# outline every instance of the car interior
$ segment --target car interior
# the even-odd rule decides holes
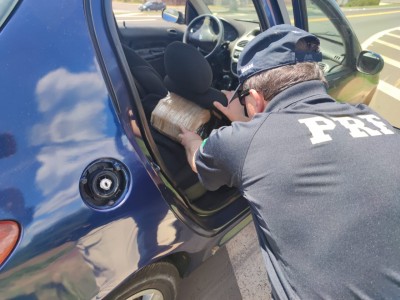
[[[260,20],[255,4],[250,0],[230,1],[218,1],[219,5],[209,5],[201,0],[190,0],[183,5],[169,6],[162,12],[145,12],[143,16],[134,12],[132,18],[121,17],[114,11],[114,18],[123,52],[140,99],[134,103],[135,108],[144,111],[144,118],[139,118],[137,125],[143,136],[143,142],[151,151],[153,158],[169,182],[185,201],[188,206],[201,215],[211,215],[231,205],[241,198],[238,190],[224,186],[216,191],[206,191],[187,162],[184,149],[177,140],[167,135],[154,125],[154,119],[160,116],[155,114],[167,100],[173,102],[175,95],[184,99],[190,108],[194,106],[210,111],[209,121],[201,126],[203,139],[207,137],[211,130],[229,124],[228,120],[212,106],[212,100],[227,104],[227,99],[221,90],[234,90],[238,83],[236,70],[238,58],[245,45],[266,28],[265,22]],[[350,38],[337,30],[337,25],[334,21],[318,27],[309,26],[321,40],[321,49],[330,49],[323,52],[323,60],[320,65],[330,83],[336,84],[336,80],[351,69],[350,64],[354,64],[352,53],[349,53]],[[173,123],[183,117],[187,118],[188,114],[177,103],[175,108],[162,115],[163,121]],[[310,14],[321,14],[326,18],[327,10],[323,0],[307,1]],[[288,4],[286,19],[293,21],[291,4]],[[196,115],[192,115],[190,123],[196,119]]]
[[[207,123],[202,125],[202,137],[207,137],[211,130],[230,123],[227,119],[213,107],[212,102],[217,101],[226,104],[228,99],[220,90],[233,90],[238,83],[236,75],[236,65],[239,54],[246,43],[260,32],[259,20],[249,20],[241,21],[231,20],[235,26],[224,19],[214,16],[209,9],[207,14],[197,13],[196,6],[200,6],[202,12],[206,8],[202,2],[195,3],[189,2],[180,10],[167,9],[162,12],[162,17],[157,24],[138,25],[133,22],[118,20],[118,15],[115,16],[119,37],[129,68],[140,97],[140,102],[145,113],[145,120],[140,120],[140,125],[148,127],[156,149],[155,153],[160,155],[155,159],[168,179],[174,187],[184,198],[192,209],[202,214],[211,214],[221,210],[239,198],[240,194],[236,189],[225,186],[216,191],[207,191],[201,184],[187,162],[184,149],[179,142],[164,134],[152,125],[152,115],[160,101],[172,93],[180,96],[197,106],[210,112],[210,117]],[[242,41],[232,49],[232,42],[242,36]],[[251,2],[252,9],[252,19],[256,17],[255,8]],[[177,110],[174,115],[185,113]],[[197,118],[193,114],[192,121]],[[185,10],[186,17],[182,17]]]

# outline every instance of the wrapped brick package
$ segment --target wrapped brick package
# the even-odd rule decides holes
[[[203,136],[206,129],[206,124],[210,121],[211,115],[210,111],[205,109],[190,101],[174,93],[168,93],[167,96],[160,100],[151,115],[151,123],[154,128],[163,134],[176,141],[179,142],[178,135],[181,133],[180,126],[184,127],[199,134],[201,136]]]

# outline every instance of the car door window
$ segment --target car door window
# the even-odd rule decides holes
[[[335,25],[338,21],[336,16],[331,16],[326,13],[326,9],[323,8],[323,1],[306,0],[300,1],[284,0],[285,4],[287,8],[291,23],[300,28],[302,28],[317,36],[320,40],[320,46],[324,60],[320,65],[326,75],[343,69],[346,63],[346,46],[344,38],[342,34]]]
[[[227,17],[238,21],[242,21],[255,23],[259,23],[259,19],[254,5],[251,0],[240,0],[236,1],[230,0],[232,1],[223,1],[217,4],[209,4],[207,5],[212,14],[219,17]]]

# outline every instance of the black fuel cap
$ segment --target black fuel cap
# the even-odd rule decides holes
[[[79,185],[82,198],[90,206],[98,208],[107,208],[116,205],[117,202],[122,199],[128,188],[129,178],[127,169],[125,165],[119,161],[111,158],[104,158],[95,161],[85,168],[84,172],[82,174]]]

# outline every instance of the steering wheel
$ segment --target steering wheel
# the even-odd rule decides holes
[[[215,16],[211,14],[205,14],[197,17],[192,20],[188,25],[184,34],[183,38],[183,42],[185,43],[194,45],[206,58],[210,57],[219,49],[223,42],[224,34],[224,29],[223,24],[221,20]],[[219,29],[217,33],[215,33],[215,29]]]

